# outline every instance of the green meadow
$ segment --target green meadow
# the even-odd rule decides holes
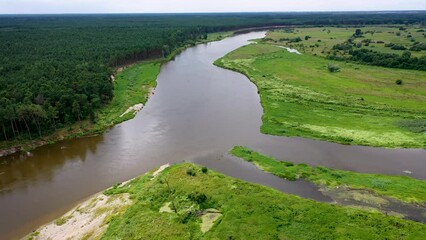
[[[264,110],[262,132],[268,134],[286,136],[298,136],[324,140],[340,143],[395,148],[426,148],[426,72],[422,71],[394,69],[364,65],[348,62],[330,60],[309,54],[298,55],[269,43],[259,42],[245,46],[230,53],[214,63],[219,66],[243,73],[258,87],[262,105]],[[331,72],[327,69],[330,65],[338,67],[339,71]],[[397,80],[401,80],[401,84],[396,84]]]
[[[425,28],[418,26],[397,26],[383,25],[383,26],[353,27],[342,27],[298,28],[292,29],[271,31],[266,34],[267,42],[279,45],[294,47],[304,53],[315,54],[321,56],[325,56],[331,53],[334,45],[344,43],[355,33],[356,29],[360,29],[364,33],[362,38],[355,39],[355,43],[361,43],[361,48],[372,50],[384,53],[402,54],[405,51],[392,49],[385,45],[391,43],[404,46],[408,50],[416,42],[426,44]],[[413,56],[421,57],[426,55],[426,49],[419,51],[410,51]],[[286,39],[295,39],[299,37],[302,41],[298,42],[285,40]]]
[[[185,163],[169,167],[156,177],[149,174],[140,177],[124,185],[118,185],[106,191],[106,195],[116,195],[128,193],[133,202],[123,214],[107,219],[109,226],[101,239],[282,239],[426,239],[426,225],[375,212],[370,212],[352,208],[322,203],[279,192],[273,189],[235,179],[193,164]],[[207,212],[214,213],[214,220],[208,222],[205,217]]]

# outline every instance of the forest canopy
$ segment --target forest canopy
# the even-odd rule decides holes
[[[369,13],[268,13],[234,14],[137,14],[113,15],[0,15],[0,128],[1,126],[0,140],[25,139],[40,136],[56,128],[65,126],[89,117],[94,120],[96,111],[113,98],[113,85],[111,78],[115,68],[138,60],[163,57],[182,45],[194,43],[199,39],[205,37],[207,33],[259,26],[294,25],[308,24],[313,25],[354,25],[377,24],[424,24],[426,19],[424,12],[410,13],[406,12],[381,14],[371,12]]]

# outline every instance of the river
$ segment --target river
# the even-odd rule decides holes
[[[309,198],[324,201],[329,200],[312,185],[304,181],[288,182],[260,171],[240,160],[231,157],[226,154],[234,145],[243,145],[266,154],[297,163],[306,163],[362,172],[381,173],[403,175],[405,170],[412,172],[412,177],[426,179],[425,150],[415,149],[390,149],[342,145],[309,139],[268,136],[260,133],[262,109],[256,87],[243,75],[213,66],[213,62],[227,53],[243,45],[248,44],[248,40],[265,36],[263,32],[252,32],[231,37],[218,42],[199,45],[185,50],[172,61],[163,65],[157,80],[158,84],[152,97],[134,119],[116,126],[100,136],[76,139],[37,148],[30,157],[17,154],[0,159],[0,239],[16,238],[24,235],[42,224],[52,220],[67,211],[78,202],[112,185],[132,178],[167,163],[190,161],[202,164],[231,176],[273,187],[279,190]]]

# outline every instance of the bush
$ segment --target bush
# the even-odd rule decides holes
[[[333,49],[336,50],[340,50],[347,51],[352,49],[352,44],[348,43],[344,43],[340,44],[337,44],[333,46]]]
[[[285,165],[283,166],[289,167],[294,166],[294,164],[290,162],[287,162],[283,161],[281,162]]]
[[[193,170],[195,169],[191,167],[187,169],[186,173],[190,176],[195,176],[196,174],[195,170]]]
[[[203,193],[194,192],[196,193],[192,193],[188,195],[188,198],[193,201],[197,203],[197,204],[201,204],[205,202],[207,200],[207,196]]]
[[[300,42],[303,40],[299,37],[295,38],[293,38],[288,40],[288,43],[292,43],[297,42],[295,43]]]
[[[426,43],[418,43],[418,42],[414,44],[410,49],[412,51],[419,51],[426,50]]]
[[[202,172],[203,173],[207,173],[208,172],[208,168],[204,166],[204,168],[203,166],[201,170]]]
[[[336,65],[332,64],[328,64],[327,67],[328,71],[332,73],[338,72],[340,71],[340,67]]]
[[[394,50],[407,50],[407,48],[405,46],[401,45],[396,45],[396,44],[392,46],[391,49]]]
[[[353,37],[357,38],[362,37],[363,37],[363,33],[361,29],[356,29],[355,34],[354,32]]]
[[[398,85],[402,85],[403,81],[399,79],[394,82]]]

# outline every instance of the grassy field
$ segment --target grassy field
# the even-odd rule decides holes
[[[186,163],[169,167],[158,176],[151,180],[152,176],[148,175],[142,176],[123,186],[117,186],[106,191],[107,195],[129,193],[134,202],[122,215],[109,219],[109,227],[101,239],[282,239],[425,239],[426,225],[405,220],[375,212],[368,212],[351,208],[321,203],[282,193],[266,187],[237,180],[209,170],[190,164]],[[205,214],[207,209],[217,213],[215,222],[206,222]],[[176,208],[177,214],[173,210],[172,201]],[[207,231],[203,233],[202,228]]]
[[[371,190],[381,195],[388,196],[407,203],[426,203],[426,181],[414,179],[406,176],[390,176],[379,174],[366,174],[348,171],[338,170],[322,167],[312,167],[305,164],[294,164],[290,162],[282,161],[257,153],[245,147],[234,147],[230,152],[235,156],[253,163],[264,171],[289,180],[295,180],[301,178],[312,182],[318,185],[325,185],[331,188],[339,186],[346,186],[352,189],[366,189]]]
[[[355,32],[357,28],[353,27],[325,27],[323,28],[299,28],[283,30],[269,31],[266,37],[269,43],[297,48],[304,53],[315,54],[321,56],[326,56],[332,53],[332,49],[334,45],[343,43],[349,39]],[[409,49],[416,42],[422,43],[426,44],[425,28],[417,26],[406,27],[398,26],[393,27],[387,26],[373,26],[369,27],[360,27],[363,33],[363,38],[356,38],[355,43],[361,43],[361,48],[364,48],[385,53],[390,53],[401,54],[405,51],[399,50],[394,50],[384,45],[391,43],[401,45]],[[426,50],[420,51],[411,51],[412,55],[418,57],[426,55]],[[298,37],[303,41],[297,42],[293,41]],[[310,37],[305,41],[306,35]]]
[[[273,45],[261,42],[245,46],[230,53],[215,62],[216,65],[243,73],[258,87],[264,112],[261,132],[268,134],[290,136],[299,136],[348,144],[389,147],[420,148],[426,148],[426,72],[410,70],[389,69],[352,63],[338,62],[331,61],[321,57],[308,54],[298,55]],[[329,64],[339,66],[340,72],[330,73],[327,68]],[[396,84],[396,80],[403,80],[401,85]]]

